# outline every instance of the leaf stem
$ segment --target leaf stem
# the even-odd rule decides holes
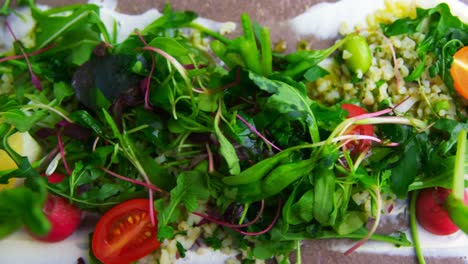
[[[193,22],[188,25],[189,27],[199,31],[208,35],[226,44],[230,43],[231,41],[231,40],[227,38],[216,32],[206,28],[199,24]]]
[[[155,186],[151,184],[149,184],[133,179],[129,178],[114,172],[106,168],[102,167],[100,169],[108,174],[125,181],[135,184],[143,186],[151,190],[158,191],[158,192],[161,191],[160,189]]]
[[[453,185],[452,189],[454,197],[462,201],[464,200],[464,184],[465,164],[467,135],[467,131],[463,129],[459,132],[458,137],[456,159],[455,159],[453,179]]]
[[[262,44],[261,47],[261,59],[263,70],[263,74],[266,76],[270,75],[272,71],[272,53],[271,42],[270,33],[268,28],[262,28],[261,33],[261,39],[260,43]]]
[[[65,169],[68,175],[72,175],[72,171],[70,169],[66,160],[65,153],[65,151],[62,139],[62,130],[60,129],[58,129],[56,134],[57,140],[58,145],[62,161]]]
[[[365,236],[352,247],[345,252],[344,251],[344,255],[348,255],[352,253],[370,239],[375,232],[380,222],[381,213],[382,207],[382,201],[380,191],[377,185],[376,187],[375,185],[374,190],[371,191],[374,193],[377,206],[376,211],[377,211],[374,223],[373,224],[367,235]]]
[[[282,149],[278,147],[273,143],[270,141],[257,130],[256,129],[256,128],[244,119],[241,115],[237,114],[236,117],[243,123],[255,134],[259,137],[266,143],[275,149],[279,151],[282,151]]]
[[[261,206],[257,215],[253,220],[247,223],[243,224],[231,224],[227,222],[220,220],[214,218],[204,214],[196,212],[192,212],[192,214],[196,215],[216,224],[232,228],[241,228],[250,226],[257,222],[260,218],[263,213],[265,205],[265,204],[264,200],[261,200]]]
[[[421,248],[418,231],[416,216],[416,200],[419,192],[420,191],[416,190],[411,192],[410,203],[410,228],[415,251],[419,264],[425,264],[425,261]]]
[[[296,240],[296,249],[297,247],[296,254],[296,264],[300,264],[302,263],[301,246],[301,242],[300,240]]]

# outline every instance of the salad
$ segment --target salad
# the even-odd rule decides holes
[[[418,224],[436,236],[468,231],[468,210],[467,175],[468,25],[452,15],[446,3],[430,9],[415,9],[388,19],[375,15],[368,28],[342,29],[343,36],[328,48],[316,51],[303,46],[289,54],[271,42],[269,29],[255,22],[246,14],[241,15],[242,36],[229,37],[195,23],[196,12],[172,10],[168,5],[161,16],[144,28],[137,29],[123,41],[117,41],[118,25],[108,29],[101,19],[97,5],[83,4],[41,9],[31,0],[26,2],[35,30],[25,38],[18,39],[6,16],[16,13],[7,0],[0,11],[4,29],[13,40],[12,48],[0,56],[0,240],[24,227],[33,237],[46,242],[62,241],[74,232],[85,214],[97,213],[101,216],[90,236],[90,261],[97,263],[129,263],[143,259],[160,263],[170,263],[185,256],[188,250],[204,248],[222,249],[232,255],[231,263],[241,260],[247,263],[275,258],[280,263],[288,263],[290,254],[295,251],[297,264],[301,262],[301,243],[305,240],[339,238],[357,240],[344,254],[351,254],[369,240],[382,241],[398,246],[414,246],[419,262],[424,263],[418,237]],[[382,215],[390,214],[398,202],[409,198],[411,241],[402,231],[384,235],[377,232]]]

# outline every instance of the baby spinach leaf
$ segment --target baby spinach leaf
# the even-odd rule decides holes
[[[334,205],[335,181],[335,177],[332,171],[327,168],[320,167],[313,171],[315,182],[314,188],[313,209],[314,218],[322,225],[327,225],[334,224],[329,222],[332,211],[333,213]]]
[[[291,212],[289,217],[289,223],[294,225],[297,224],[310,222],[314,217],[313,204],[314,206],[314,190],[307,190],[299,199],[299,200],[291,205]]]
[[[448,140],[442,142],[440,146],[441,152],[446,153],[456,145],[457,141],[457,137],[461,130],[468,130],[468,123],[463,123],[450,119],[442,118],[435,121],[434,128],[445,132],[449,136]]]
[[[240,168],[239,159],[235,150],[231,142],[224,135],[219,126],[221,112],[222,111],[218,110],[219,111],[216,116],[214,122],[214,131],[219,142],[220,146],[220,152],[227,164],[231,175],[236,175],[240,173]]]
[[[308,97],[303,87],[293,87],[284,82],[269,79],[251,72],[250,71],[249,77],[260,89],[272,94],[267,100],[266,106],[276,110],[285,115],[292,120],[303,120],[307,123],[309,132],[313,142],[317,142],[320,141],[318,128],[315,116],[311,108],[312,101]]]
[[[420,160],[419,156],[420,152],[420,148],[417,144],[413,139],[404,146],[404,151],[402,151],[400,159],[396,165],[396,166],[391,169],[391,183],[392,189],[397,196],[401,198],[405,197],[408,191],[408,187],[415,179],[419,169],[420,165]]]
[[[53,87],[53,91],[55,98],[58,102],[59,104],[65,99],[67,99],[75,94],[72,87],[68,84],[64,82],[57,82],[59,83],[55,83]]]
[[[274,256],[283,254],[287,254],[294,250],[296,243],[295,241],[262,241],[258,243],[257,242],[253,249],[253,254],[256,258],[261,259],[268,259],[272,257],[270,256]]]
[[[151,40],[151,41],[148,45],[162,50],[175,57],[184,56],[188,55],[189,52],[187,48],[180,44],[176,39],[167,37],[158,37]]]
[[[344,235],[349,234],[354,232],[360,228],[364,225],[367,219],[364,213],[359,211],[348,211],[344,216],[334,227],[334,228],[339,235]]]

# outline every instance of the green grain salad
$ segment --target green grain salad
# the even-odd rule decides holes
[[[286,54],[276,52],[272,47],[270,29],[263,27],[244,14],[240,18],[243,34],[231,38],[195,23],[196,13],[165,8],[161,16],[144,28],[136,29],[125,40],[118,42],[116,29],[106,28],[94,4],[82,4],[41,10],[30,0],[25,4],[34,22],[34,29],[27,38],[17,39],[8,18],[15,12],[7,0],[0,12],[0,27],[14,39],[11,49],[0,55],[0,148],[14,165],[0,171],[0,185],[21,178],[25,183],[0,191],[0,240],[23,227],[38,238],[50,237],[56,225],[46,209],[51,197],[63,197],[64,203],[82,212],[94,212],[102,216],[90,238],[90,261],[97,263],[130,263],[141,258],[150,263],[171,263],[189,251],[201,251],[207,247],[233,255],[227,263],[254,263],[274,258],[281,263],[289,263],[288,256],[293,252],[299,256],[301,242],[314,239],[346,238],[357,240],[344,254],[350,254],[368,240],[382,241],[400,247],[415,246],[420,262],[425,261],[420,251],[416,225],[417,202],[410,208],[413,239],[408,239],[404,233],[380,234],[376,232],[382,215],[391,213],[396,203],[425,189],[447,190],[448,198],[444,206],[457,231],[466,232],[467,206],[463,203],[467,169],[467,102],[456,92],[450,70],[455,52],[468,45],[468,26],[452,15],[446,3],[430,9],[417,9],[413,17],[397,17],[389,21],[376,19],[369,28],[345,29],[335,44],[322,50],[305,49]],[[39,146],[40,154],[36,160],[27,159],[27,153],[19,154],[9,139],[18,132],[28,133]],[[199,38],[210,40],[206,46]]]

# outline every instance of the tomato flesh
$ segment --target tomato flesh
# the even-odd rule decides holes
[[[343,146],[344,148],[349,150],[352,155],[357,155],[368,150],[372,146],[372,141],[367,139],[362,140],[357,140],[349,142]],[[360,135],[373,136],[374,132],[373,125],[356,125],[351,128],[348,134],[355,135]],[[353,104],[343,104],[340,106],[348,112],[347,118],[349,118],[358,116],[364,114],[369,113],[365,109]]]
[[[125,202],[114,207],[103,215],[97,224],[92,239],[92,249],[95,256],[101,261],[106,264],[120,264],[129,263],[137,260],[149,254],[158,248],[161,245],[157,238],[157,221],[155,226],[152,225],[149,212],[149,200],[145,199],[134,199]]]
[[[430,188],[422,190],[419,194],[416,201],[416,217],[420,225],[426,230],[435,235],[449,235],[458,231],[459,229],[451,220],[446,209],[444,207],[444,203],[451,191],[452,190],[439,187],[435,188]],[[465,190],[464,197],[464,201],[468,206],[468,194]]]
[[[455,89],[463,98],[468,99],[468,46],[465,46],[456,52],[453,57],[453,62],[450,69],[450,74],[453,80]]]

